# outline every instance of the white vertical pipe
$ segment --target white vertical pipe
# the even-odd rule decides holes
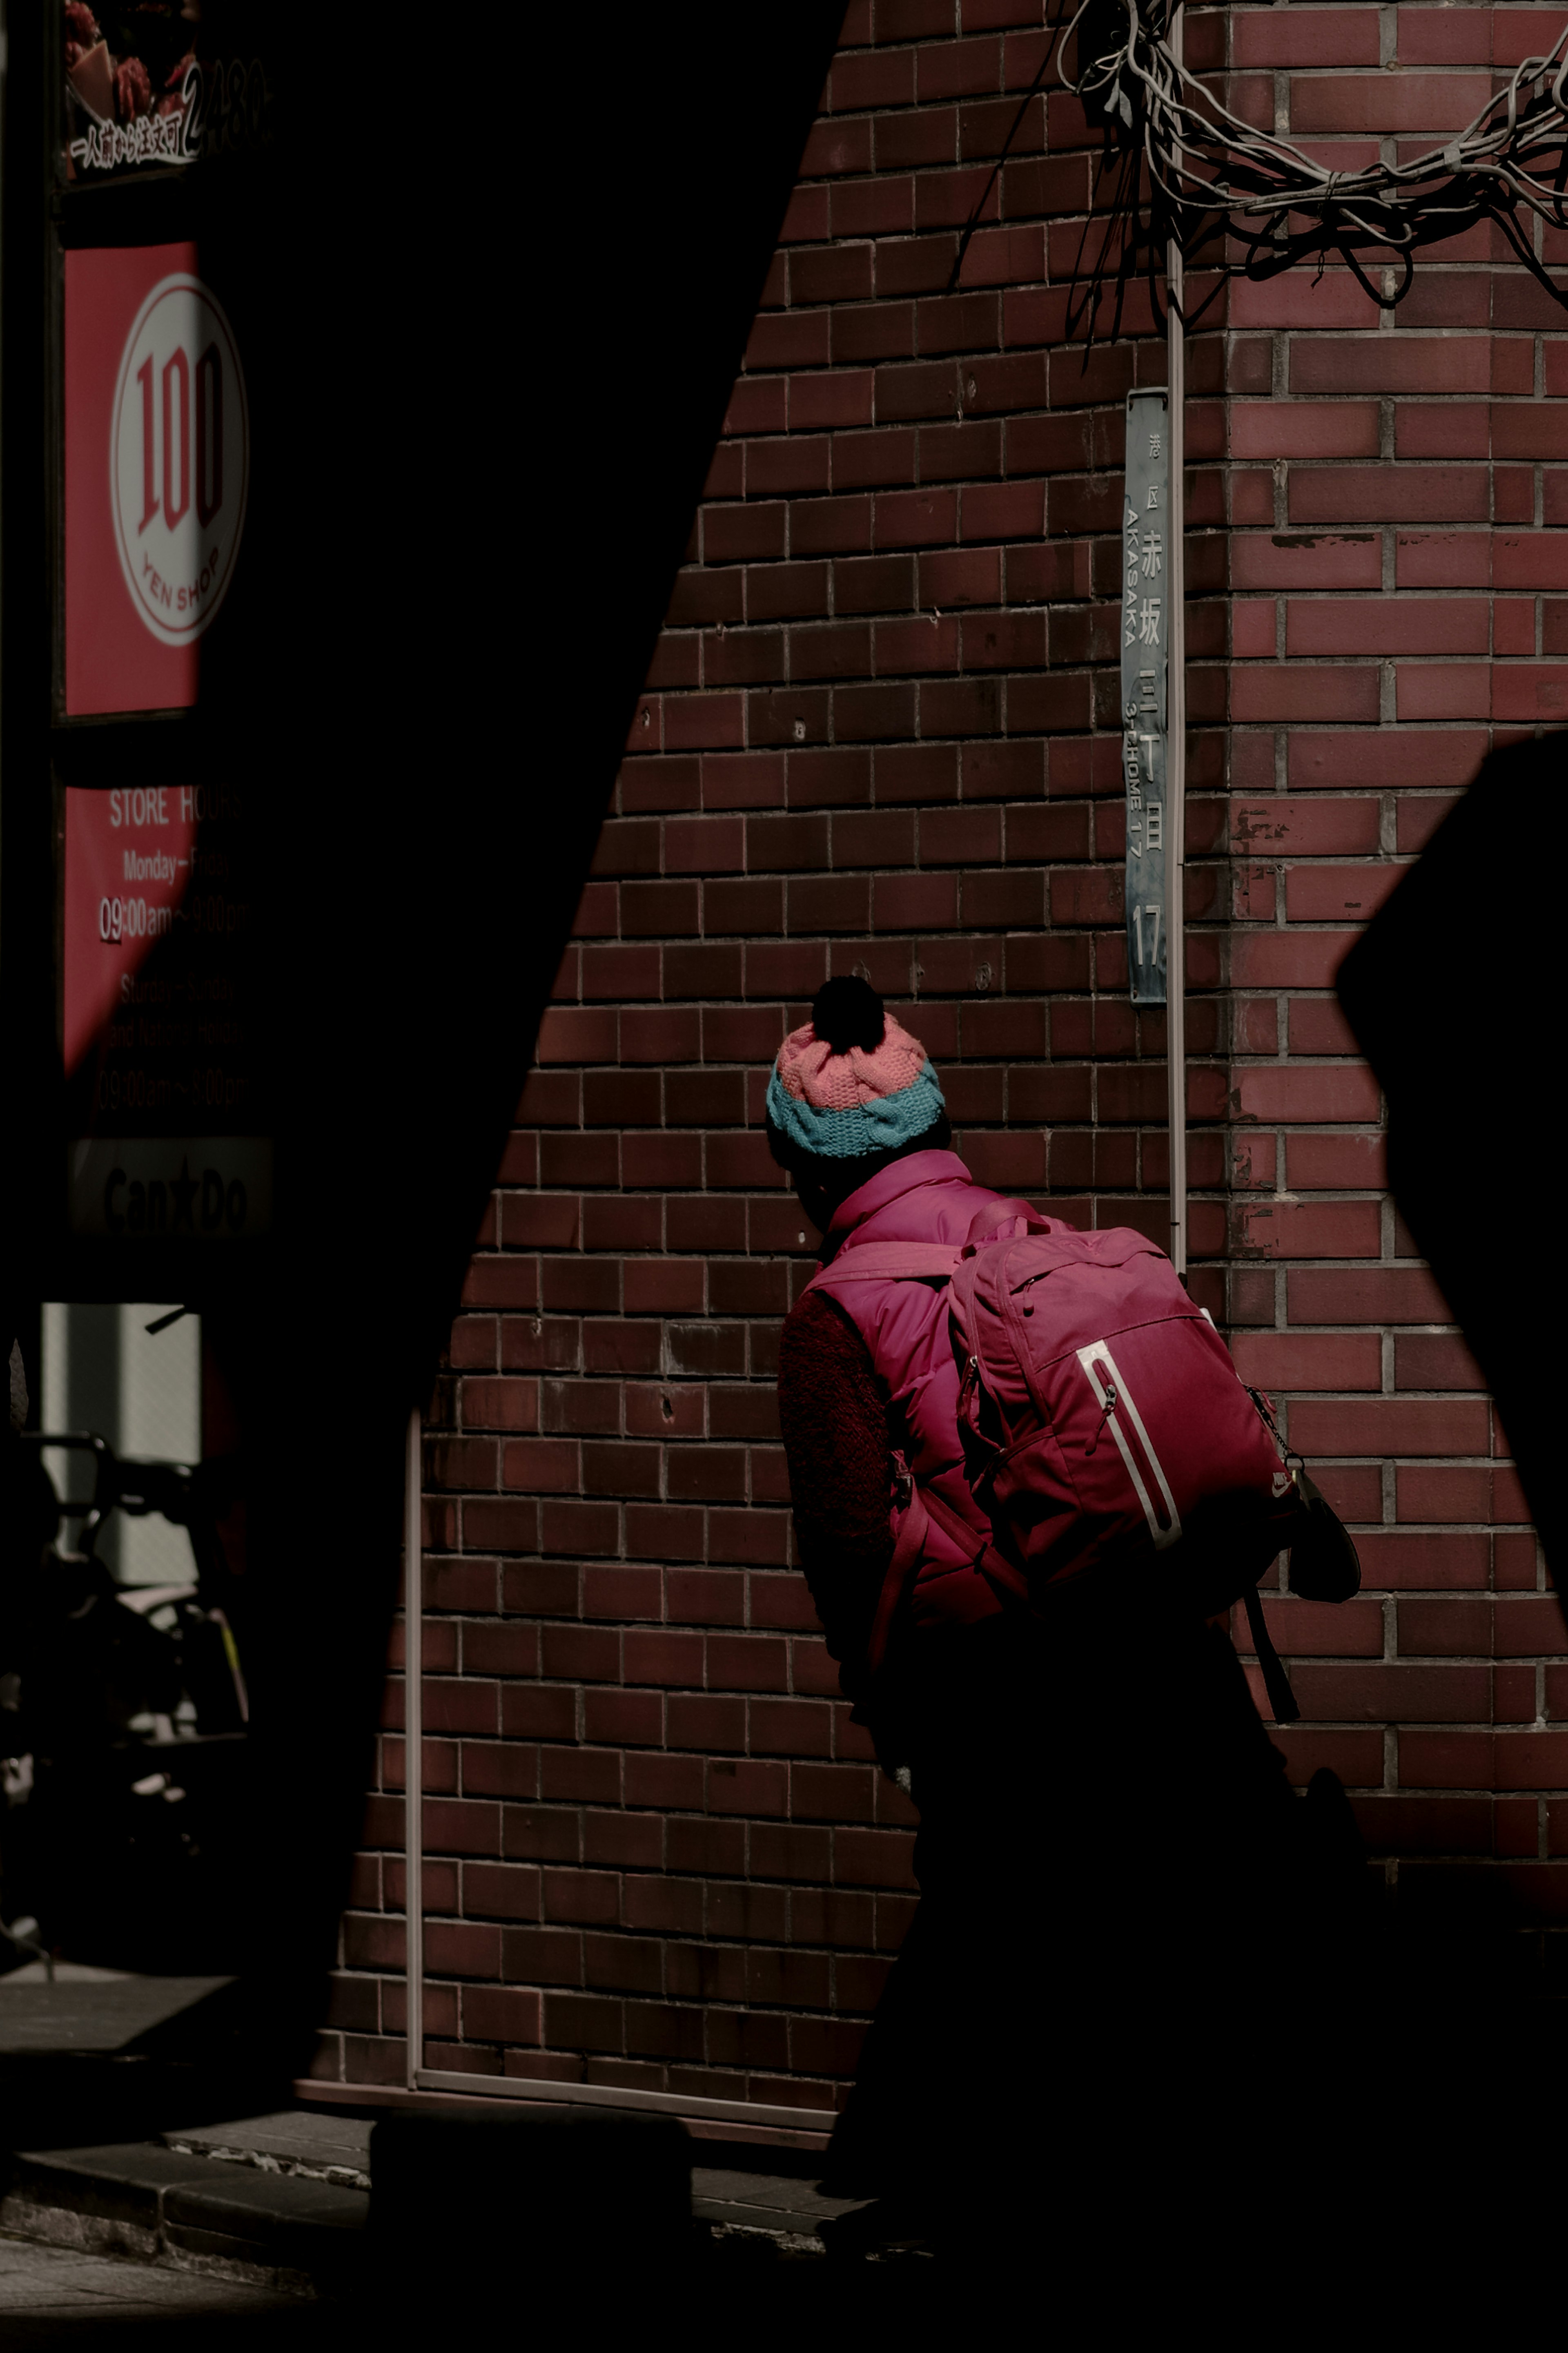
[[[406,2040],[406,2082],[412,2090],[423,2063],[423,1932],[422,1737],[422,1421],[417,1408],[411,1413],[406,1432],[404,1567],[405,1672],[405,1818]]]
[[[1184,264],[1179,244],[1173,237],[1167,247],[1169,491],[1167,756],[1166,862],[1168,1101],[1171,1256],[1178,1274],[1185,1278],[1188,1250],[1184,933],[1184,816],[1186,732],[1184,594],[1184,331],[1177,307],[1184,299]],[[1173,6],[1168,41],[1178,64],[1183,60],[1183,21],[1180,5]]]

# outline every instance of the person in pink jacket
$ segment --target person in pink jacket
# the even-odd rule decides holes
[[[1224,1627],[1163,1605],[1156,1589],[1064,1591],[1037,1613],[994,1588],[951,1534],[921,1567],[875,1674],[866,1654],[892,1549],[890,1517],[901,1462],[983,1548],[988,1523],[967,1485],[957,1421],[958,1378],[939,1290],[893,1279],[806,1292],[784,1322],[778,1394],[798,1553],[855,1718],[920,1812],[914,1866],[921,1900],[869,2030],[856,2086],[831,2142],[825,2188],[880,2201],[872,2228],[885,2235],[989,2234],[1044,2200],[1068,2213],[1140,2114],[1146,2137],[1190,2136],[1202,2098],[1191,2073],[1203,2021],[1268,1972],[1321,1965],[1321,1923],[1339,1910],[1360,1852],[1344,1799],[1302,1807],[1289,1788]],[[979,1186],[953,1149],[940,1082],[923,1050],[860,978],[831,979],[777,1056],[766,1097],[770,1144],[822,1236],[825,1265],[869,1241],[965,1243],[1029,1208]]]

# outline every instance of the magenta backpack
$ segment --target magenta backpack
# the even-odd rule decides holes
[[[814,1279],[814,1289],[894,1280],[948,1283],[951,1339],[962,1373],[958,1414],[968,1482],[992,1538],[977,1537],[938,1496],[910,1482],[871,1643],[871,1665],[881,1662],[898,1605],[917,1571],[931,1516],[976,1553],[975,1565],[1000,1590],[1038,1609],[1047,1589],[1142,1568],[1159,1573],[1207,1615],[1249,1593],[1290,1535],[1300,1499],[1266,1409],[1242,1383],[1212,1321],[1189,1298],[1166,1254],[1132,1229],[1079,1231],[1057,1221],[1016,1216],[998,1232],[965,1246],[875,1240],[846,1250]]]

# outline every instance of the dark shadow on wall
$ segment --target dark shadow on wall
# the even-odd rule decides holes
[[[1560,1357],[1568,1287],[1557,1198],[1561,1167],[1563,930],[1554,844],[1568,737],[1558,733],[1494,753],[1343,963],[1337,980],[1342,1006],[1387,1096],[1391,1190],[1487,1377],[1558,1590],[1565,1575]],[[1402,1860],[1393,1915],[1398,1923],[1399,1981],[1417,2011],[1436,2022],[1458,1985],[1503,2000],[1527,2041],[1540,2027],[1527,1998],[1568,1992],[1568,1941],[1539,1908],[1550,1872],[1494,1862],[1472,1868]],[[1501,2053],[1494,2049],[1485,2062],[1489,2081],[1503,2081]],[[1542,2053],[1524,2061],[1531,2080]]]
[[[252,1786],[241,1815],[248,1890],[233,1958],[257,1996],[239,2037],[227,2012],[214,2047],[244,2060],[274,2100],[308,2061],[363,1813],[401,1543],[404,1425],[429,1391],[789,197],[843,15],[842,0],[729,8],[703,0],[680,11],[623,12],[604,39],[570,16],[531,16],[511,52],[515,90],[437,154],[414,131],[299,107],[266,204],[230,230],[253,268],[258,378],[293,366],[298,397],[272,403],[271,498],[289,501],[299,553],[291,590],[253,607],[255,657],[208,748],[272,791],[269,923],[279,1219],[263,1266],[150,1293],[195,1304],[236,1407],[247,1465]],[[35,127],[11,142],[5,228],[19,282],[35,282],[42,228]],[[38,1232],[58,1163],[53,1140],[43,1174],[7,1171],[14,1231]],[[12,697],[6,759],[44,776],[46,724]],[[416,60],[435,36],[414,17],[381,31],[385,50]],[[36,816],[29,850],[35,896],[49,854]],[[82,1296],[114,1298],[117,1285],[82,1277]],[[38,1082],[60,1136],[57,1080]],[[37,501],[36,457],[17,509]],[[27,659],[47,675],[42,634]]]
[[[1560,733],[1495,753],[1341,966],[1337,989],[1347,1017],[1388,1098],[1390,1185],[1465,1334],[1497,1402],[1553,1577],[1562,1587],[1568,1522],[1562,1472],[1561,1364],[1568,1268],[1561,1230],[1564,934],[1557,839],[1568,736]]]

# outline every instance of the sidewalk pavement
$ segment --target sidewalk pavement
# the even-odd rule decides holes
[[[290,2346],[297,2346],[301,2306],[296,2296],[200,2274],[119,2260],[107,2255],[0,2236],[0,2339],[8,2353],[30,2353],[33,2347],[55,2348],[95,2328],[114,2326],[116,2348],[125,2344],[125,2328],[143,2327],[166,2345],[170,2330],[185,2332],[210,2345],[214,2324],[247,2323],[247,2334],[267,2322],[279,2337],[283,2324],[290,2329]]]

